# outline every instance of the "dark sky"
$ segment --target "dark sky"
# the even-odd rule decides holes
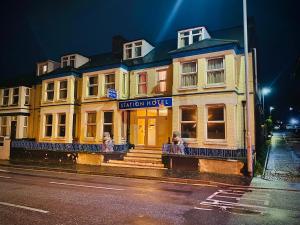
[[[242,0],[37,0],[9,0],[5,4],[3,0],[0,10],[1,32],[1,58],[0,62],[1,70],[1,81],[17,78],[22,74],[31,74],[35,69],[35,62],[49,58],[56,60],[65,53],[72,52],[79,52],[85,55],[90,55],[111,50],[111,36],[120,34],[129,39],[145,38],[153,43],[166,39],[175,38],[177,30],[182,28],[203,25],[210,30],[215,30],[242,24]],[[284,112],[288,106],[297,104],[300,111],[300,101],[294,96],[300,96],[300,82],[296,83],[291,77],[297,58],[300,54],[300,15],[296,0],[248,0],[248,16],[253,17],[256,25],[257,44],[259,60],[259,75],[260,81],[263,85],[272,87],[272,94],[266,98],[266,107],[272,104],[276,107],[277,112]]]

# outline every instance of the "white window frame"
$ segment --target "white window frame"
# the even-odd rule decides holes
[[[198,64],[196,60],[192,61],[188,61],[182,62],[180,64],[180,79],[179,81],[180,83],[179,87],[183,89],[188,88],[196,88],[198,84]],[[182,76],[187,76],[192,74],[195,74],[196,82],[196,84],[188,86],[183,86],[182,81]],[[183,64],[187,64],[189,63],[195,63],[196,67],[196,71],[192,73],[183,73]]]
[[[49,81],[51,82],[47,82],[45,86],[47,87],[45,87],[46,89],[46,95],[45,98],[46,96],[46,101],[51,102],[55,101],[54,100],[55,85],[54,81]],[[51,99],[49,99],[49,93],[50,93],[53,92],[53,98]],[[48,89],[49,84],[53,84],[53,89],[48,90],[50,89]]]
[[[197,107],[193,105],[189,105],[191,106],[181,106],[180,109],[180,130],[181,136],[183,132],[182,131],[182,124],[195,124],[196,126],[196,133],[195,137],[189,138],[185,138],[183,139],[193,140],[197,138],[198,133],[197,128],[198,130],[198,123],[197,125],[198,116]],[[195,110],[195,114],[196,120],[194,121],[182,121],[182,114],[184,109],[191,109]]]
[[[200,41],[203,40],[203,34],[204,36],[203,28],[201,27],[196,27],[198,28],[194,28],[180,31],[179,33],[178,31],[178,36],[179,48],[185,47],[189,45],[193,44],[193,37],[199,35],[201,36]],[[181,42],[181,39],[185,38],[188,37],[188,45],[183,46]],[[195,30],[199,30],[199,33],[195,34],[193,34],[193,30],[194,32]],[[185,34],[186,32],[190,33],[188,35],[186,34],[185,36],[184,32]]]
[[[88,111],[90,112],[86,112],[86,124],[85,129],[86,127],[85,137],[88,138],[96,138],[97,132],[97,111]],[[91,126],[95,127],[95,136],[88,136],[88,127]],[[89,122],[88,118],[89,114],[95,114],[95,122],[89,123]]]
[[[57,137],[61,138],[65,138],[66,136],[66,122],[67,118],[66,113],[58,113],[57,116]],[[61,136],[60,133],[60,128],[61,128],[63,127],[65,128],[65,132],[64,136]],[[65,116],[65,122],[63,123],[61,123],[61,116]]]
[[[125,53],[124,51],[125,55],[125,59],[130,59],[134,58],[133,53],[133,43],[127,43],[127,45],[126,43],[124,47],[125,51],[124,49]],[[130,51],[131,53],[131,57],[127,56],[130,54],[127,54],[127,51]]]
[[[226,141],[227,137],[226,120],[226,109],[225,105],[221,104],[217,104],[215,105],[207,105],[206,108],[206,131],[205,129],[206,136],[206,140],[211,141],[222,142]],[[211,123],[217,123],[224,124],[224,139],[216,139],[208,138],[208,124]],[[222,107],[223,109],[223,120],[209,121],[208,118],[208,109],[211,108],[220,108]]]
[[[127,73],[123,72],[122,75],[122,94],[125,95],[126,93],[126,89],[127,83],[126,85],[127,81]]]
[[[225,70],[226,72],[225,67],[226,69],[225,61],[225,57],[223,56],[218,56],[220,57],[207,58],[206,61],[206,78],[205,76],[206,81],[206,85],[209,86],[214,86],[225,85],[226,81],[226,75]],[[223,82],[217,83],[208,83],[208,73],[211,72],[218,71],[222,71],[223,69],[224,78]],[[219,59],[222,58],[223,60],[223,68],[221,69],[215,69],[209,70],[208,67],[209,60]]]
[[[137,73],[137,85],[138,83],[137,87],[137,91],[138,95],[147,95],[148,91],[148,73],[144,71],[140,71],[142,72]],[[144,93],[140,93],[139,90],[139,86],[140,86],[142,85],[146,85],[146,92]],[[140,79],[139,79],[141,74],[145,74],[146,78],[146,81],[145,82],[141,82],[140,84]]]
[[[141,41],[136,41],[138,42],[134,42],[134,58],[137,58],[142,56],[142,50],[143,42]],[[137,49],[140,48],[140,55],[137,55]]]
[[[68,80],[60,80],[59,83],[59,100],[64,100],[68,98]],[[64,98],[61,97],[61,92],[66,92],[66,97]],[[64,88],[61,87],[61,83],[63,82],[66,82],[66,87]]]
[[[99,76],[97,75],[91,75],[87,77],[87,96],[90,97],[97,97],[99,94]],[[90,87],[96,87],[97,91],[97,95],[90,95]],[[91,78],[94,77],[98,80],[93,84],[90,84],[90,78]]]
[[[45,114],[45,123],[44,130],[45,128],[44,132],[44,136],[45,138],[49,138],[53,136],[53,121],[54,117],[53,114]],[[51,123],[52,121],[51,125],[50,122],[48,125],[47,121],[48,123],[47,119],[47,116],[52,116],[52,120]],[[47,128],[50,127],[51,127],[51,136],[47,136]]]
[[[30,88],[26,87],[25,90],[25,103],[23,104],[28,105],[30,104]]]
[[[18,86],[17,88],[13,88],[12,91],[12,100],[11,105],[18,105],[20,100],[19,95],[20,97],[20,90]],[[18,90],[18,93],[16,94],[13,92],[16,90]],[[16,103],[14,101],[15,97],[18,99]]]
[[[6,88],[4,90],[3,88],[2,104],[4,106],[8,106],[9,104],[9,99],[10,89]],[[5,91],[9,92],[7,94],[9,95],[4,95],[5,93]],[[7,99],[7,101],[4,105],[5,100],[3,99]]]
[[[28,136],[28,121],[29,117],[28,116],[24,116],[23,129],[23,138],[27,138]]]

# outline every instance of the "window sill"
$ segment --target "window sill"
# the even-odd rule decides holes
[[[214,84],[210,85],[206,85],[202,87],[205,89],[216,88],[226,88],[226,85],[224,84]]]
[[[226,140],[220,140],[214,139],[216,140],[210,139],[212,140],[207,140],[203,142],[204,144],[209,145],[214,145],[227,146],[228,144]]]
[[[58,99],[57,102],[67,102],[67,99]]]
[[[182,138],[185,143],[190,144],[196,144],[197,143],[197,139],[195,138]]]
[[[98,96],[88,96],[83,99],[85,100],[89,100],[98,99],[100,97]]]
[[[198,90],[198,87],[196,86],[191,86],[189,87],[180,87],[179,86],[178,91],[187,91],[194,90]]]

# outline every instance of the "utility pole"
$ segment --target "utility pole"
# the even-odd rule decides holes
[[[246,98],[246,109],[247,113],[246,115],[247,119],[246,123],[247,135],[247,164],[248,172],[251,177],[253,176],[253,168],[252,147],[251,127],[250,120],[251,122],[250,113],[250,105],[249,84],[249,75],[248,54],[248,38],[247,17],[247,1],[243,0],[243,9],[244,37],[244,48],[245,68],[245,78]]]

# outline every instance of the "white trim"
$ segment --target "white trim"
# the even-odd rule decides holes
[[[227,138],[227,122],[226,105],[222,103],[218,104],[206,104],[205,107],[205,127],[205,143],[213,144],[213,142],[216,143],[221,143],[226,144]],[[209,121],[212,123],[218,123],[223,124],[224,122],[224,134],[225,138],[223,139],[212,139],[208,138],[208,109],[209,107],[213,108],[222,107],[223,109],[223,121]]]
[[[205,88],[216,87],[221,87],[221,85],[226,86],[226,66],[225,61],[226,63],[225,56],[226,55],[221,56],[211,57],[205,58],[206,61],[205,66]],[[220,70],[224,70],[224,81],[220,83],[216,83],[208,84],[208,72],[217,71],[222,71]],[[220,59],[220,58],[223,59],[223,69],[218,69],[208,70],[208,62],[209,60]]]

